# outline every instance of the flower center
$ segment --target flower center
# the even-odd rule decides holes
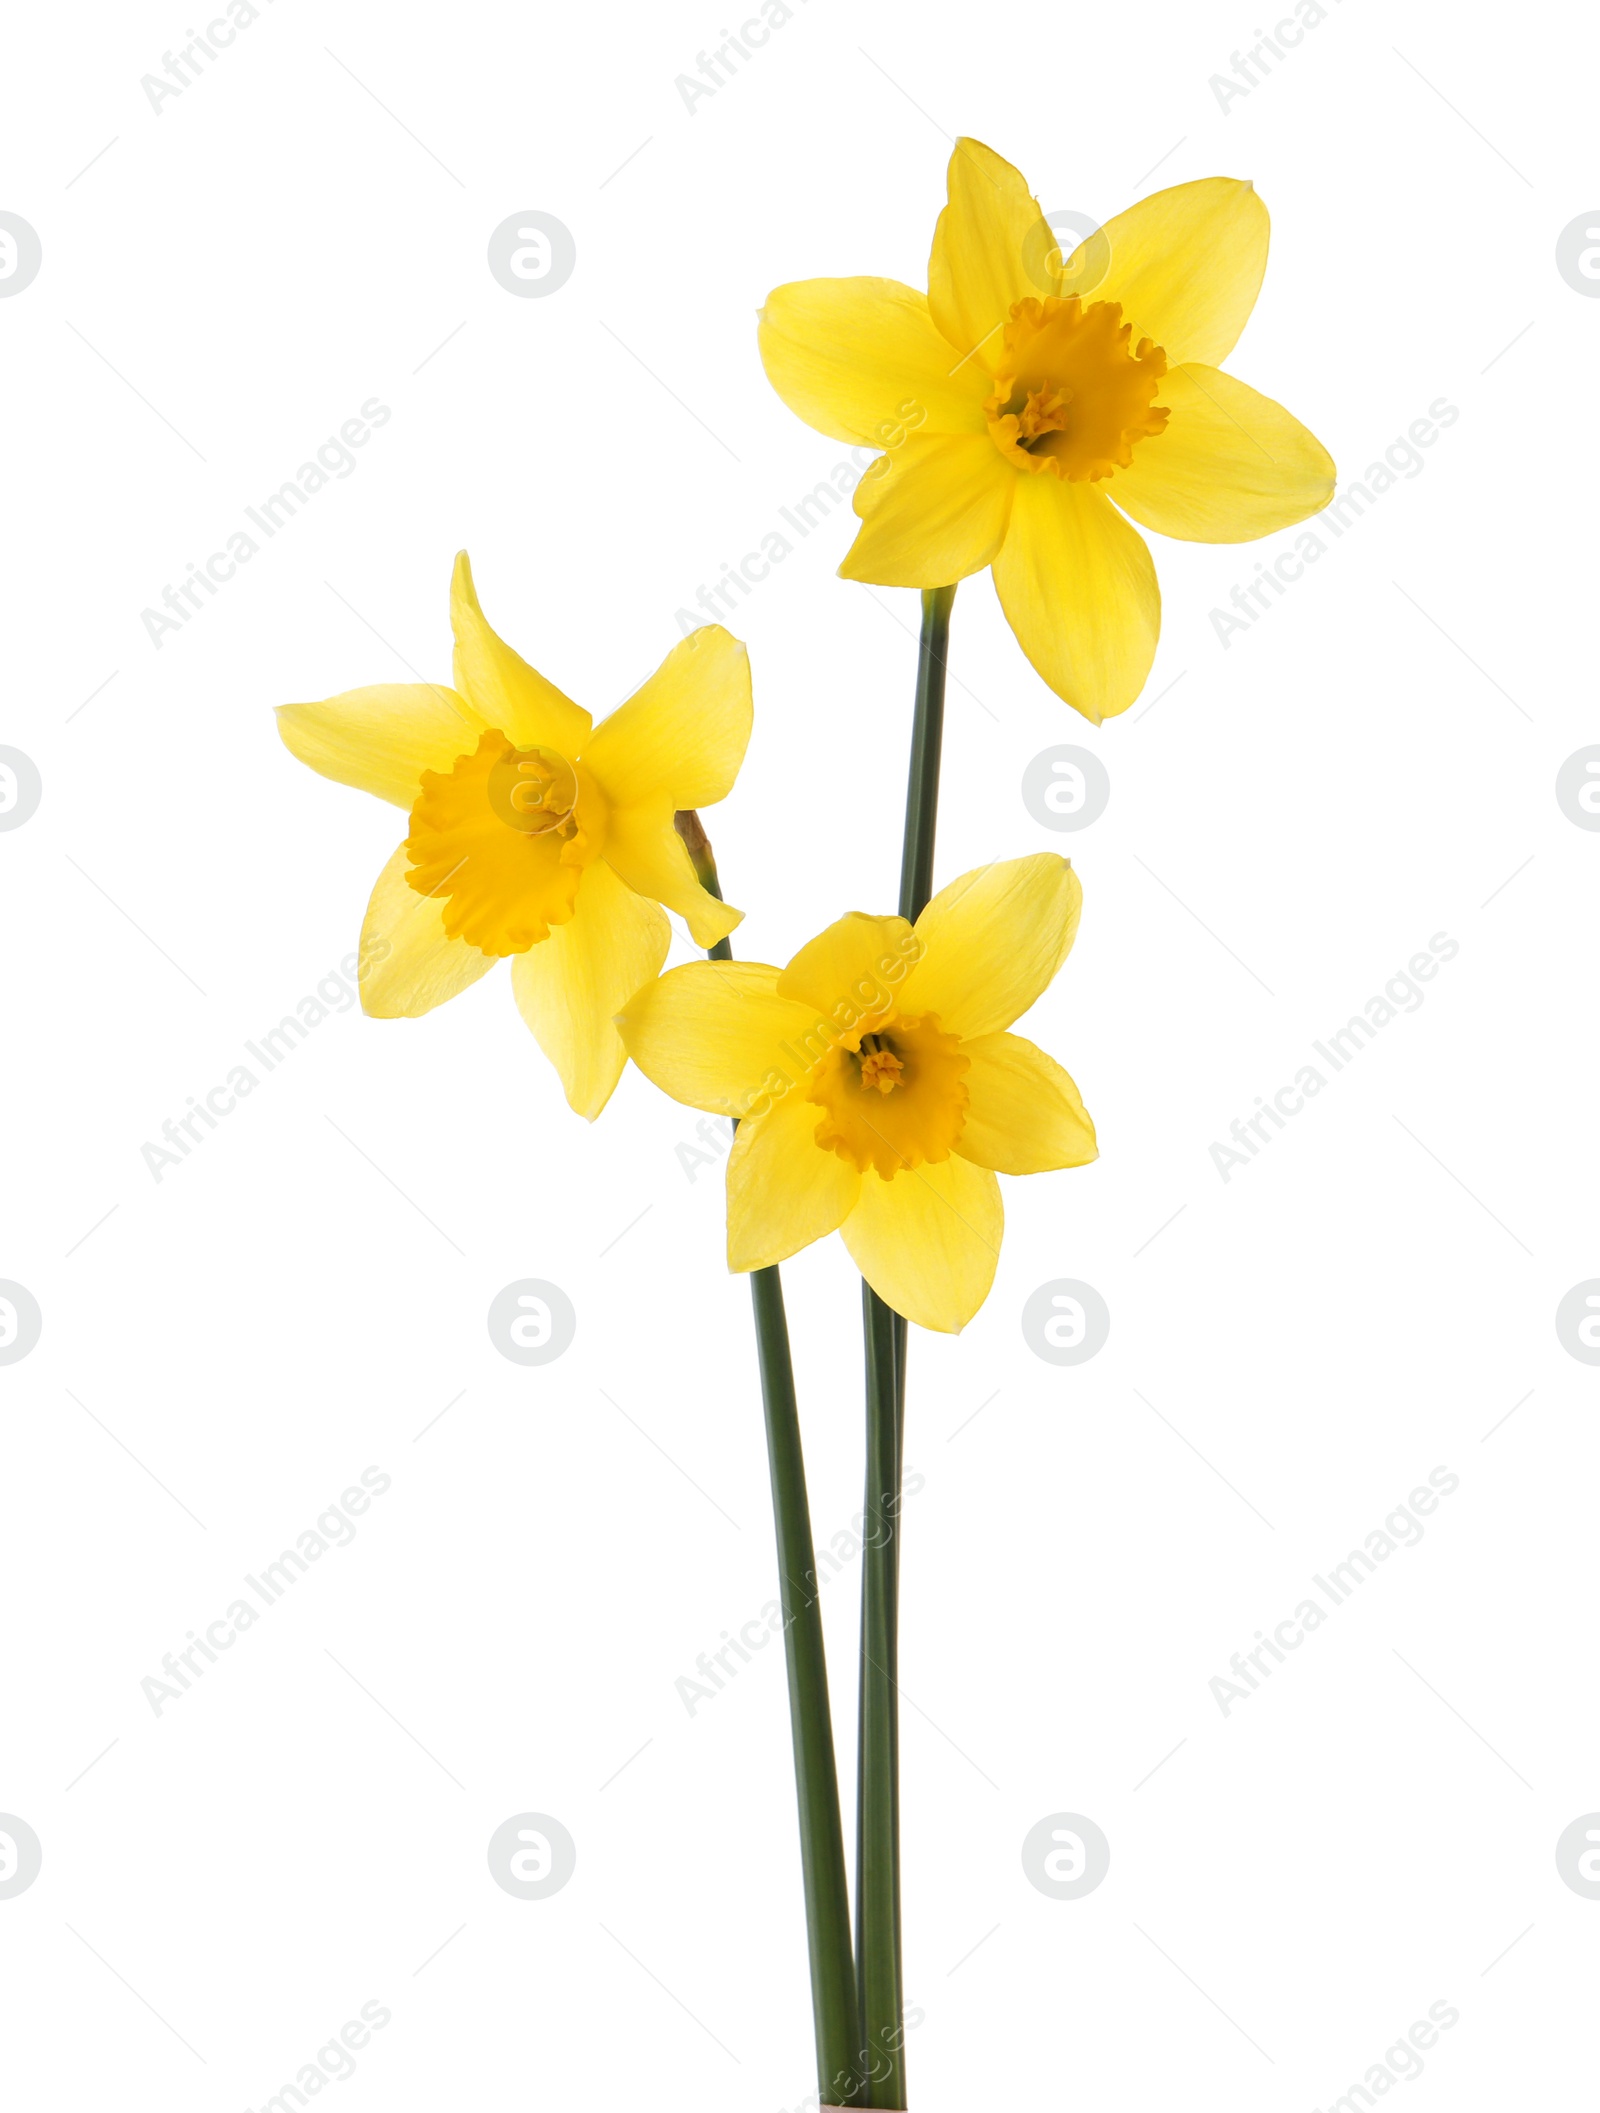
[[[872,1169],[888,1180],[901,1170],[947,1159],[965,1124],[968,1095],[962,1080],[971,1060],[960,1053],[959,1037],[941,1032],[936,1014],[893,1017],[831,1049],[812,1074],[806,1097],[824,1110],[816,1130],[816,1142],[862,1172]]]
[[[1130,349],[1132,326],[1122,322],[1119,302],[1084,302],[1077,296],[1026,299],[1013,305],[1004,333],[994,390],[984,406],[992,439],[1019,470],[1048,471],[1070,481],[1097,481],[1131,465],[1134,444],[1164,431],[1170,412],[1152,402],[1167,368],[1165,351],[1144,336]]]
[[[457,758],[449,773],[424,772],[407,842],[408,884],[421,895],[442,897],[444,930],[494,956],[525,952],[572,916],[582,870],[598,853],[605,829],[605,803],[588,774],[551,748],[516,748],[502,732],[485,731],[475,751]]]

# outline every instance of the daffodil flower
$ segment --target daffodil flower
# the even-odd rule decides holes
[[[643,686],[600,725],[502,641],[482,614],[465,552],[456,559],[451,591],[455,686],[380,685],[278,710],[279,732],[292,753],[323,775],[410,810],[409,833],[380,874],[367,911],[359,956],[363,1010],[380,1018],[421,1016],[474,983],[503,958],[511,959],[514,998],[578,1113],[593,1119],[608,1101],[627,1058],[613,1018],[627,998],[661,971],[671,932],[662,905],[680,914],[701,947],[724,940],[743,916],[702,889],[673,821],[676,810],[714,804],[731,790],[745,752],[753,716],[746,648],[716,625],[684,638]]]
[[[837,1228],[862,1274],[888,1305],[928,1329],[958,1332],[981,1306],[993,1280],[1004,1225],[997,1173],[1024,1174],[1081,1165],[1096,1157],[1095,1132],[1071,1077],[1042,1050],[1006,1030],[1044,991],[1069,951],[1079,922],[1081,886],[1066,859],[1045,853],[971,872],[938,893],[916,921],[851,912],[809,943],[782,970],[761,964],[708,962],[682,965],[639,992],[618,1018],[623,1040],[639,1068],[674,1099],[739,1121],[727,1173],[729,1267],[744,1272],[777,1263]]]
[[[1002,608],[1027,657],[1052,689],[1094,723],[1128,708],[1147,679],[1159,634],[1160,596],[1151,554],[1133,522],[1179,540],[1246,542],[1296,523],[1324,507],[1333,492],[1334,463],[1314,436],[1279,405],[1219,369],[1251,314],[1267,263],[1269,215],[1250,183],[1215,177],[1160,191],[1116,216],[1065,259],[1020,172],[977,140],[960,139],[948,166],[948,203],[936,223],[926,295],[890,279],[811,280],[777,288],[761,313],[760,350],[770,382],[794,412],[830,437],[885,450],[860,480],[853,505],[863,524],[840,570],[846,579],[933,589],[991,567]]]

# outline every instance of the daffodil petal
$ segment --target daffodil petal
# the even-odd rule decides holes
[[[1024,178],[1010,163],[973,138],[957,140],[948,168],[948,203],[938,216],[929,265],[929,307],[934,323],[969,370],[989,371],[1001,346],[1000,331],[1016,301],[1055,293],[1057,281],[1044,264],[1054,238],[1042,239],[1043,215]],[[1030,275],[1029,264],[1034,262],[1038,276]]]
[[[501,731],[519,748],[550,746],[570,761],[579,754],[591,727],[590,715],[539,674],[495,633],[481,610],[466,551],[457,555],[451,584],[451,616],[454,639],[455,682],[485,723]]]
[[[1103,277],[1086,292],[1089,300],[1119,302],[1135,339],[1147,335],[1163,348],[1171,365],[1193,361],[1216,365],[1228,356],[1252,312],[1265,271],[1270,233],[1268,211],[1248,181],[1217,177],[1160,190],[1112,218],[1092,243],[1109,242],[1109,261]],[[1086,241],[1066,263],[1066,281],[1084,268],[1090,246]]]
[[[816,1143],[815,1132],[823,1110],[793,1091],[756,1119],[742,1123],[735,1138],[727,1169],[728,1259],[730,1270],[746,1271],[782,1262],[804,1247],[838,1229],[856,1202],[862,1177],[851,1165]]]
[[[895,449],[910,430],[983,433],[987,377],[974,362],[961,368],[930,315],[927,296],[889,278],[860,277],[793,282],[773,290],[760,316],[759,351],[770,383],[789,408],[808,424],[835,439],[876,448]]]
[[[967,1119],[954,1149],[978,1165],[1011,1175],[1033,1174],[1088,1164],[1098,1155],[1095,1131],[1073,1079],[1055,1060],[1027,1039],[1004,1032],[962,1041],[961,1048],[970,1065],[964,1081],[968,1095]]]
[[[987,436],[917,436],[876,460],[856,487],[854,507],[864,523],[839,569],[843,578],[892,586],[934,587],[953,583],[989,565],[1005,536],[1018,476]]]
[[[1030,663],[1055,692],[1095,724],[1126,709],[1137,697],[1150,671],[1160,630],[1160,595],[1153,562],[1141,536],[1094,486],[1041,474],[1020,474],[1009,529],[992,567],[1001,606]]]
[[[658,905],[634,893],[601,862],[584,870],[571,920],[551,927],[549,938],[513,958],[513,987],[520,1012],[560,1077],[570,1106],[592,1121],[608,1102],[628,1057],[614,1018],[633,993],[658,975],[669,945],[670,927]]]
[[[683,841],[674,827],[672,803],[662,801],[649,808],[614,810],[609,820],[604,847],[604,860],[631,889],[682,915],[696,944],[708,948],[725,938],[741,923],[744,913],[713,896],[698,882]]]
[[[369,686],[316,702],[279,707],[276,716],[280,736],[293,755],[323,776],[409,809],[417,799],[423,770],[448,772],[457,757],[474,749],[485,727],[465,698],[449,688],[420,684]]]
[[[646,682],[592,733],[582,752],[582,761],[615,807],[665,801],[672,808],[695,808],[719,802],[731,791],[746,751],[752,724],[751,680],[747,648],[719,625],[701,627],[678,643]]]
[[[1172,413],[1165,430],[1139,443],[1130,468],[1117,471],[1109,488],[1118,506],[1147,528],[1178,539],[1218,543],[1250,541],[1303,520],[1326,505],[1334,492],[1335,464],[1319,441],[1283,407],[1217,368],[1191,364],[1175,368],[1163,378],[1157,400]]]
[[[858,1019],[888,1010],[921,948],[905,918],[853,912],[838,920],[799,951],[786,966],[777,983],[778,996],[809,1008],[841,1033],[848,1033]]]
[[[860,1272],[890,1307],[926,1329],[958,1333],[979,1309],[992,1284],[1003,1234],[1003,1210],[996,1174],[957,1155],[885,1178],[873,1173],[863,1175],[857,1202],[841,1228],[845,1243]]]
[[[779,970],[764,964],[705,962],[681,965],[634,992],[616,1022],[624,1044],[636,1064],[662,1091],[684,1104],[739,1119],[762,1113],[799,1083],[824,1049],[808,1056],[802,1044],[815,1023],[815,1009],[778,997]]]
[[[1056,854],[1042,853],[973,870],[934,895],[914,927],[923,951],[905,983],[899,1008],[907,1014],[935,1013],[944,1031],[966,1038],[987,1037],[1007,1028],[1031,1006],[1049,984],[1071,948],[1081,915],[1081,885],[1069,862]]]
[[[420,1017],[473,984],[494,966],[496,960],[462,939],[448,936],[443,928],[443,898],[422,895],[410,887],[405,878],[409,863],[404,843],[387,862],[373,890],[362,929],[359,959],[359,989],[364,1012],[378,1018]]]

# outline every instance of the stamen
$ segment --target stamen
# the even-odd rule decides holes
[[[862,1037],[860,1074],[863,1087],[874,1088],[883,1096],[893,1092],[900,1082],[904,1069],[903,1061],[877,1034]]]

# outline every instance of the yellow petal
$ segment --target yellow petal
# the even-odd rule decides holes
[[[923,1327],[942,1332],[959,1332],[979,1309],[992,1284],[1003,1233],[1003,1210],[996,1175],[954,1154],[948,1159],[885,1179],[873,1172],[862,1177],[857,1205],[841,1226],[845,1243],[860,1272],[891,1308]]]
[[[811,1009],[811,1017],[829,1023],[837,1034],[849,1033],[862,1018],[888,1011],[921,948],[905,918],[851,912],[832,925],[793,956],[776,984],[779,996]]]
[[[1057,1062],[1025,1038],[999,1032],[961,1043],[970,1067],[964,1080],[969,1094],[966,1120],[955,1150],[978,1165],[1014,1176],[1089,1164],[1097,1156],[1096,1133],[1073,1080]]]
[[[1268,212],[1248,180],[1209,178],[1159,191],[1106,222],[1101,234],[1110,247],[1109,265],[1090,298],[1120,304],[1135,339],[1147,335],[1164,349],[1170,365],[1192,361],[1218,365],[1232,349],[1252,311],[1265,272],[1270,230]],[[1084,265],[1087,242],[1067,261],[1067,277]]]
[[[935,1012],[944,1030],[968,1039],[989,1036],[1009,1027],[1044,992],[1072,946],[1081,913],[1081,885],[1066,858],[1042,853],[973,870],[944,888],[929,903],[914,928],[924,951],[905,982],[900,1008],[907,1013]]]
[[[292,753],[320,774],[409,809],[417,798],[422,771],[448,772],[457,757],[474,749],[485,728],[466,700],[450,688],[421,684],[368,686],[315,703],[293,704],[277,709],[279,735]]]
[[[864,523],[839,570],[843,578],[892,586],[932,587],[954,583],[990,564],[1006,533],[1017,477],[988,436],[915,436],[871,465],[856,488],[854,507]]]
[[[664,798],[651,807],[613,810],[604,843],[604,861],[636,892],[682,915],[696,944],[709,949],[741,923],[744,913],[714,897],[698,882],[683,842],[673,824],[673,804]]]
[[[1131,468],[1117,471],[1107,488],[1117,505],[1146,527],[1178,539],[1222,543],[1250,541],[1305,519],[1326,505],[1334,492],[1335,466],[1320,442],[1283,407],[1215,367],[1188,365],[1175,368],[1163,378],[1156,401],[1171,408],[1169,424],[1134,448]]]
[[[513,958],[513,987],[520,1011],[561,1079],[570,1106],[592,1121],[608,1102],[627,1059],[614,1017],[632,994],[658,975],[668,947],[671,929],[658,906],[634,893],[601,862],[585,868],[571,920],[551,927],[550,937]]]
[[[755,1120],[742,1123],[735,1139],[727,1171],[728,1257],[730,1270],[745,1271],[779,1263],[838,1228],[856,1202],[862,1176],[833,1152],[817,1146],[814,1135],[823,1110],[793,1091]]]
[[[1043,474],[1023,474],[1018,477],[1009,531],[993,562],[994,581],[1005,615],[1030,662],[1052,689],[1093,723],[1123,711],[1136,699],[1149,673],[1159,634],[1161,596],[1146,544],[1096,487]]]
[[[927,297],[910,287],[888,279],[863,277],[795,282],[774,289],[760,315],[759,350],[769,381],[788,407],[811,426],[835,439],[893,450],[910,430],[984,433],[983,405],[988,386],[983,370],[972,362],[962,368],[930,317]]]
[[[706,962],[679,966],[631,995],[617,1022],[625,1046],[640,1070],[668,1095],[685,1104],[738,1119],[762,1112],[802,1080],[815,1060],[801,1046],[815,1019],[814,1009],[778,997],[779,970],[763,964]]]
[[[581,758],[614,807],[665,803],[671,808],[693,808],[712,804],[728,796],[743,761],[753,721],[748,649],[719,626],[704,626],[679,642],[644,684],[591,734]]]
[[[1038,240],[1043,214],[1021,174],[1007,161],[973,138],[958,138],[948,169],[948,203],[938,217],[929,265],[929,308],[935,324],[966,364],[962,372],[988,371],[1000,347],[999,332],[1017,301],[1054,292],[1054,280],[1030,276],[1029,263],[1048,254],[1051,243]]]
[[[364,1012],[379,1018],[420,1017],[474,983],[493,967],[495,959],[461,939],[448,936],[443,927],[443,897],[426,897],[411,888],[405,878],[409,863],[403,843],[385,866],[372,892],[361,935],[359,985]]]
[[[538,673],[496,635],[480,608],[467,553],[457,555],[451,586],[451,618],[455,642],[454,669],[456,684],[487,724],[503,732],[518,747],[551,746],[570,761],[578,756],[591,727],[590,716]]]

